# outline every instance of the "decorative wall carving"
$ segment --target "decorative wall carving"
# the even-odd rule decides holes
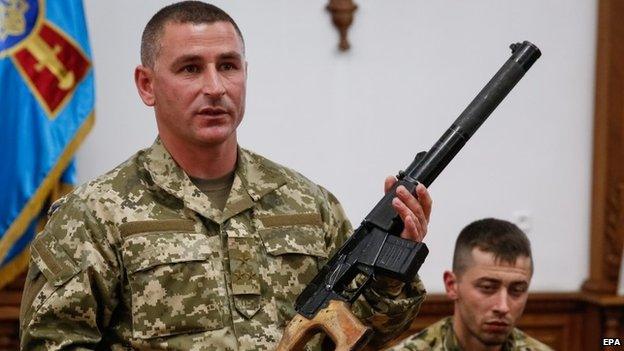
[[[326,8],[331,14],[333,23],[338,30],[340,37],[339,48],[342,52],[348,50],[350,47],[347,36],[348,30],[353,21],[353,15],[358,6],[351,0],[330,0],[330,1]]]
[[[604,264],[605,276],[612,281],[617,282],[619,278],[619,273],[622,256],[622,247],[624,247],[623,237],[621,234],[624,223],[624,182],[620,182],[612,188],[607,202],[605,239],[604,251],[605,249]]]

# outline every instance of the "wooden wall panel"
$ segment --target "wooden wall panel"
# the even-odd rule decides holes
[[[0,291],[0,351],[11,350],[18,350],[19,346],[18,340],[19,326],[18,322],[19,316],[19,309],[24,282],[25,274],[23,274]]]
[[[596,69],[593,164],[590,264],[590,274],[583,286],[584,291],[602,294],[615,294],[617,285],[624,241],[624,141],[624,84],[624,39],[624,20],[624,0],[599,0]]]

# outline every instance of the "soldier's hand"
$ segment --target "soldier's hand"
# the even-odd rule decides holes
[[[404,186],[399,186],[396,190],[397,197],[393,199],[392,204],[395,210],[399,215],[404,224],[404,229],[400,236],[403,238],[419,242],[423,240],[426,234],[432,207],[432,199],[424,185],[418,184],[415,190],[415,195],[410,193]],[[384,188],[386,193],[397,181],[395,177],[390,176],[385,179]]]

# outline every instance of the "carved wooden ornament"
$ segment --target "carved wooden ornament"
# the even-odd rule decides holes
[[[357,8],[357,5],[351,0],[330,0],[328,5],[326,7],[331,14],[333,23],[338,30],[340,35],[339,50],[344,51],[349,50],[350,46],[348,41],[347,34],[349,28],[353,21],[353,14]]]

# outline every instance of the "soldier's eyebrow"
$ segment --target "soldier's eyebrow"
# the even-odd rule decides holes
[[[525,280],[515,280],[517,281],[513,281],[508,285],[513,286],[527,286],[528,288],[529,282]]]
[[[177,58],[172,62],[171,67],[177,68],[182,65],[189,63],[194,63],[201,62],[205,59],[201,55],[195,54],[186,54]],[[243,61],[243,56],[239,52],[235,51],[230,51],[220,54],[218,57],[219,60],[228,60]]]
[[[229,51],[219,55],[219,58],[223,60],[233,59],[234,60],[238,60],[242,61],[243,59],[243,57],[239,52],[235,51]]]
[[[200,55],[192,54],[187,54],[181,56],[177,58],[172,62],[171,67],[177,67],[184,64],[192,62],[199,62],[203,59]]]
[[[482,277],[474,281],[475,284],[484,283],[491,283],[498,284],[502,283],[502,281],[498,279],[487,277]]]

